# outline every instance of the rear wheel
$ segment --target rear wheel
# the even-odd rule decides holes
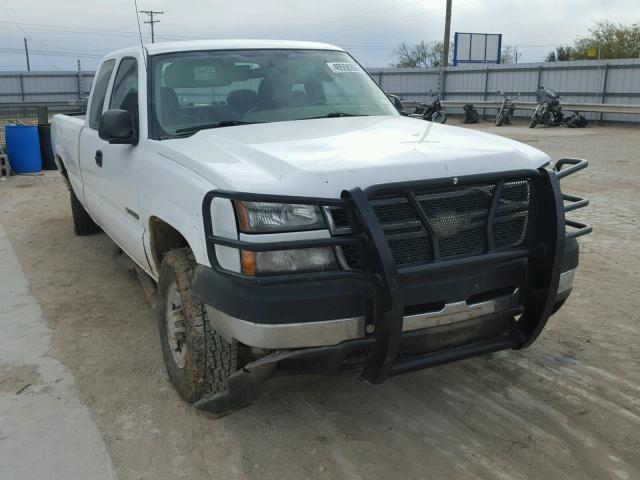
[[[431,121],[432,121],[436,123],[443,124],[445,123],[447,119],[447,113],[441,110],[440,111],[436,111],[431,117]]]
[[[189,248],[173,249],[165,255],[162,261],[158,285],[157,313],[163,358],[170,380],[183,399],[189,402],[194,402],[209,394],[216,393],[224,390],[229,376],[237,369],[237,346],[228,342],[214,330],[210,324],[204,304],[194,293],[191,287],[195,266],[195,261]]]
[[[84,236],[93,234],[101,231],[100,227],[94,222],[80,202],[73,190],[71,188],[70,193],[70,201],[75,234],[79,236]]]

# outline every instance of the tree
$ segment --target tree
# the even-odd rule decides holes
[[[512,64],[517,63],[518,57],[520,53],[517,46],[506,46],[502,48],[501,55],[501,60],[500,60],[502,64]]]
[[[589,30],[589,34],[576,39],[573,46],[558,47],[547,55],[546,61],[558,61],[592,59],[636,58],[640,56],[640,23],[629,25],[618,24],[605,20],[595,23]]]
[[[575,47],[577,54],[582,56],[582,58],[589,58],[587,53],[589,49],[596,49],[599,53],[600,58],[636,58],[640,56],[640,22],[629,26],[618,24],[605,20],[597,23],[589,30],[589,35],[584,37],[578,38],[575,43]],[[595,54],[597,59],[598,53]]]
[[[410,45],[402,42],[392,54],[399,60],[393,66],[400,68],[435,68],[440,67],[443,63],[443,58],[444,46],[443,42],[429,42],[421,41],[418,43]]]
[[[573,47],[569,46],[563,47],[565,46],[559,46],[553,51],[548,54],[545,60],[546,62],[565,61],[571,60],[575,55]]]

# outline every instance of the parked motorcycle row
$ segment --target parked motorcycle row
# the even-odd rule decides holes
[[[532,112],[528,128],[534,128],[540,124],[551,126],[565,125],[570,128],[584,127],[588,124],[586,118],[577,111],[566,118],[560,105],[560,97],[554,90],[541,86],[536,93],[537,104]],[[443,124],[447,121],[447,115],[442,106],[439,95],[433,95],[430,104],[417,104],[411,113],[406,112],[404,105],[398,96],[389,94],[388,96],[402,115]],[[499,126],[510,123],[516,108],[515,101],[521,94],[510,96],[498,90],[498,92],[503,98],[495,118],[495,125]],[[470,104],[466,104],[463,108],[465,113],[464,118],[464,123],[477,123],[480,117],[477,110]]]

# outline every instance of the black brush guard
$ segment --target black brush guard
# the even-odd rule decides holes
[[[553,168],[513,171],[453,178],[372,186],[364,190],[357,188],[342,193],[341,199],[334,199],[242,193],[216,190],[208,193],[203,201],[203,214],[209,259],[214,270],[256,285],[284,284],[307,280],[350,278],[370,282],[373,292],[373,301],[365,316],[365,324],[370,326],[364,339],[347,341],[334,346],[277,351],[245,366],[230,377],[226,391],[198,401],[195,407],[221,415],[251,403],[257,395],[259,385],[266,379],[277,374],[304,373],[336,373],[355,352],[366,352],[362,376],[372,383],[379,383],[391,376],[500,350],[526,348],[537,338],[553,311],[560,276],[565,240],[589,234],[592,229],[589,225],[565,218],[565,213],[587,206],[589,200],[560,192],[559,180],[587,167],[587,160],[566,158],[558,161]],[[453,269],[473,268],[516,259],[528,259],[526,290],[522,292],[522,310],[501,313],[513,315],[522,312],[515,330],[495,338],[487,338],[429,353],[400,358],[399,353],[402,339],[415,335],[424,335],[424,332],[402,332],[404,309],[401,297],[401,282]],[[383,231],[370,203],[373,196],[386,192],[404,195],[416,210],[426,230],[433,233],[433,227],[416,199],[415,191],[454,185],[461,187],[494,180],[496,185],[487,223],[488,252],[481,255],[450,260],[435,259],[427,264],[400,268],[396,265]],[[215,198],[235,200],[302,204],[343,208],[347,212],[352,233],[324,239],[256,243],[214,236],[211,221],[211,205]],[[248,277],[222,269],[214,252],[217,245],[252,251],[265,251],[321,247],[357,246],[362,254],[363,271],[342,271]],[[492,221],[504,179],[531,177],[539,184],[541,196],[538,207],[545,217],[536,245],[497,251],[491,238]],[[476,320],[482,322],[491,321],[490,315]]]

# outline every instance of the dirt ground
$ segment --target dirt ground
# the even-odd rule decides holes
[[[581,242],[581,263],[573,295],[529,350],[502,352],[398,377],[380,386],[370,386],[353,377],[307,381],[265,394],[253,406],[216,421],[181,401],[169,383],[161,358],[156,325],[138,280],[112,261],[113,242],[103,234],[77,238],[73,233],[67,192],[57,173],[15,177],[0,182],[0,219],[53,335],[50,354],[73,374],[78,397],[87,407],[101,435],[116,472],[120,479],[319,479],[326,478],[373,479],[640,479],[640,315],[637,307],[640,282],[640,224],[640,130],[636,127],[603,127],[580,130],[539,128],[532,131],[521,125],[494,128],[487,122],[476,127],[521,140],[545,151],[553,157],[578,156],[590,159],[590,169],[563,182],[565,190],[588,196],[592,203],[587,212],[576,216],[594,224],[594,233]],[[38,372],[19,371],[23,382]]]

